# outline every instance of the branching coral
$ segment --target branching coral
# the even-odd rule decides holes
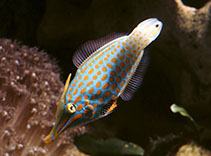
[[[0,39],[0,124],[0,155],[5,156],[36,156],[45,155],[54,156],[65,155],[67,149],[73,153],[76,152],[80,153],[72,145],[72,138],[77,134],[84,132],[84,127],[78,127],[68,131],[59,137],[59,139],[50,145],[45,145],[42,140],[42,139],[50,130],[54,123],[55,119],[56,106],[63,89],[63,85],[59,78],[58,68],[54,62],[50,60],[46,53],[42,51],[38,52],[38,48],[29,48],[26,46],[21,46],[16,42],[5,39]]]

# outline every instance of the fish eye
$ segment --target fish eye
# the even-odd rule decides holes
[[[71,103],[67,105],[67,110],[71,113],[75,113],[76,110],[74,105]]]
[[[158,28],[159,26],[159,24],[156,24],[155,27]]]

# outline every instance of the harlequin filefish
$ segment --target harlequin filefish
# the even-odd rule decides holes
[[[148,59],[144,54],[144,48],[157,38],[162,28],[162,22],[155,18],[151,18],[142,22],[128,35],[119,36],[117,35],[112,35],[99,40],[90,41],[86,43],[78,50],[76,52],[73,57],[73,62],[78,69],[73,79],[70,84],[71,73],[68,77],[66,81],[64,90],[57,108],[56,118],[56,122],[49,135],[44,140],[46,144],[51,142],[66,129],[74,126],[84,124],[106,116],[112,112],[117,106],[117,99],[120,97],[126,101],[130,100],[134,93],[140,85],[142,80],[144,69]]]

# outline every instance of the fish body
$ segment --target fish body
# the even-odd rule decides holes
[[[131,97],[130,93],[137,88],[136,81],[139,85],[139,80],[136,73],[136,78],[131,82],[140,63],[143,62],[144,48],[157,38],[162,28],[162,23],[158,20],[154,18],[142,21],[130,34],[114,39],[98,49],[83,61],[81,53],[73,60],[78,69],[71,83],[69,85],[70,75],[66,83],[64,91],[57,109],[56,119],[56,123],[49,135],[45,138],[45,142],[49,143],[52,141],[67,128],[90,122],[110,114],[117,106],[117,99],[121,96],[123,100],[127,100]]]

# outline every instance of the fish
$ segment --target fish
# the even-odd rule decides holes
[[[76,126],[85,124],[96,120],[106,116],[113,112],[118,106],[117,100],[121,97],[125,101],[129,101],[132,97],[137,89],[141,85],[146,65],[148,61],[148,56],[144,52],[145,47],[146,47],[159,36],[163,25],[157,18],[151,18],[142,22],[128,35],[124,34],[118,35],[116,34],[108,36],[98,40],[89,41],[83,45],[79,50],[77,50],[73,56],[73,63],[78,68],[72,81],[70,83],[71,75],[70,73],[65,84],[64,91],[57,106],[56,121],[49,135],[44,138],[44,142],[48,144],[53,141],[63,132],[67,129]]]

